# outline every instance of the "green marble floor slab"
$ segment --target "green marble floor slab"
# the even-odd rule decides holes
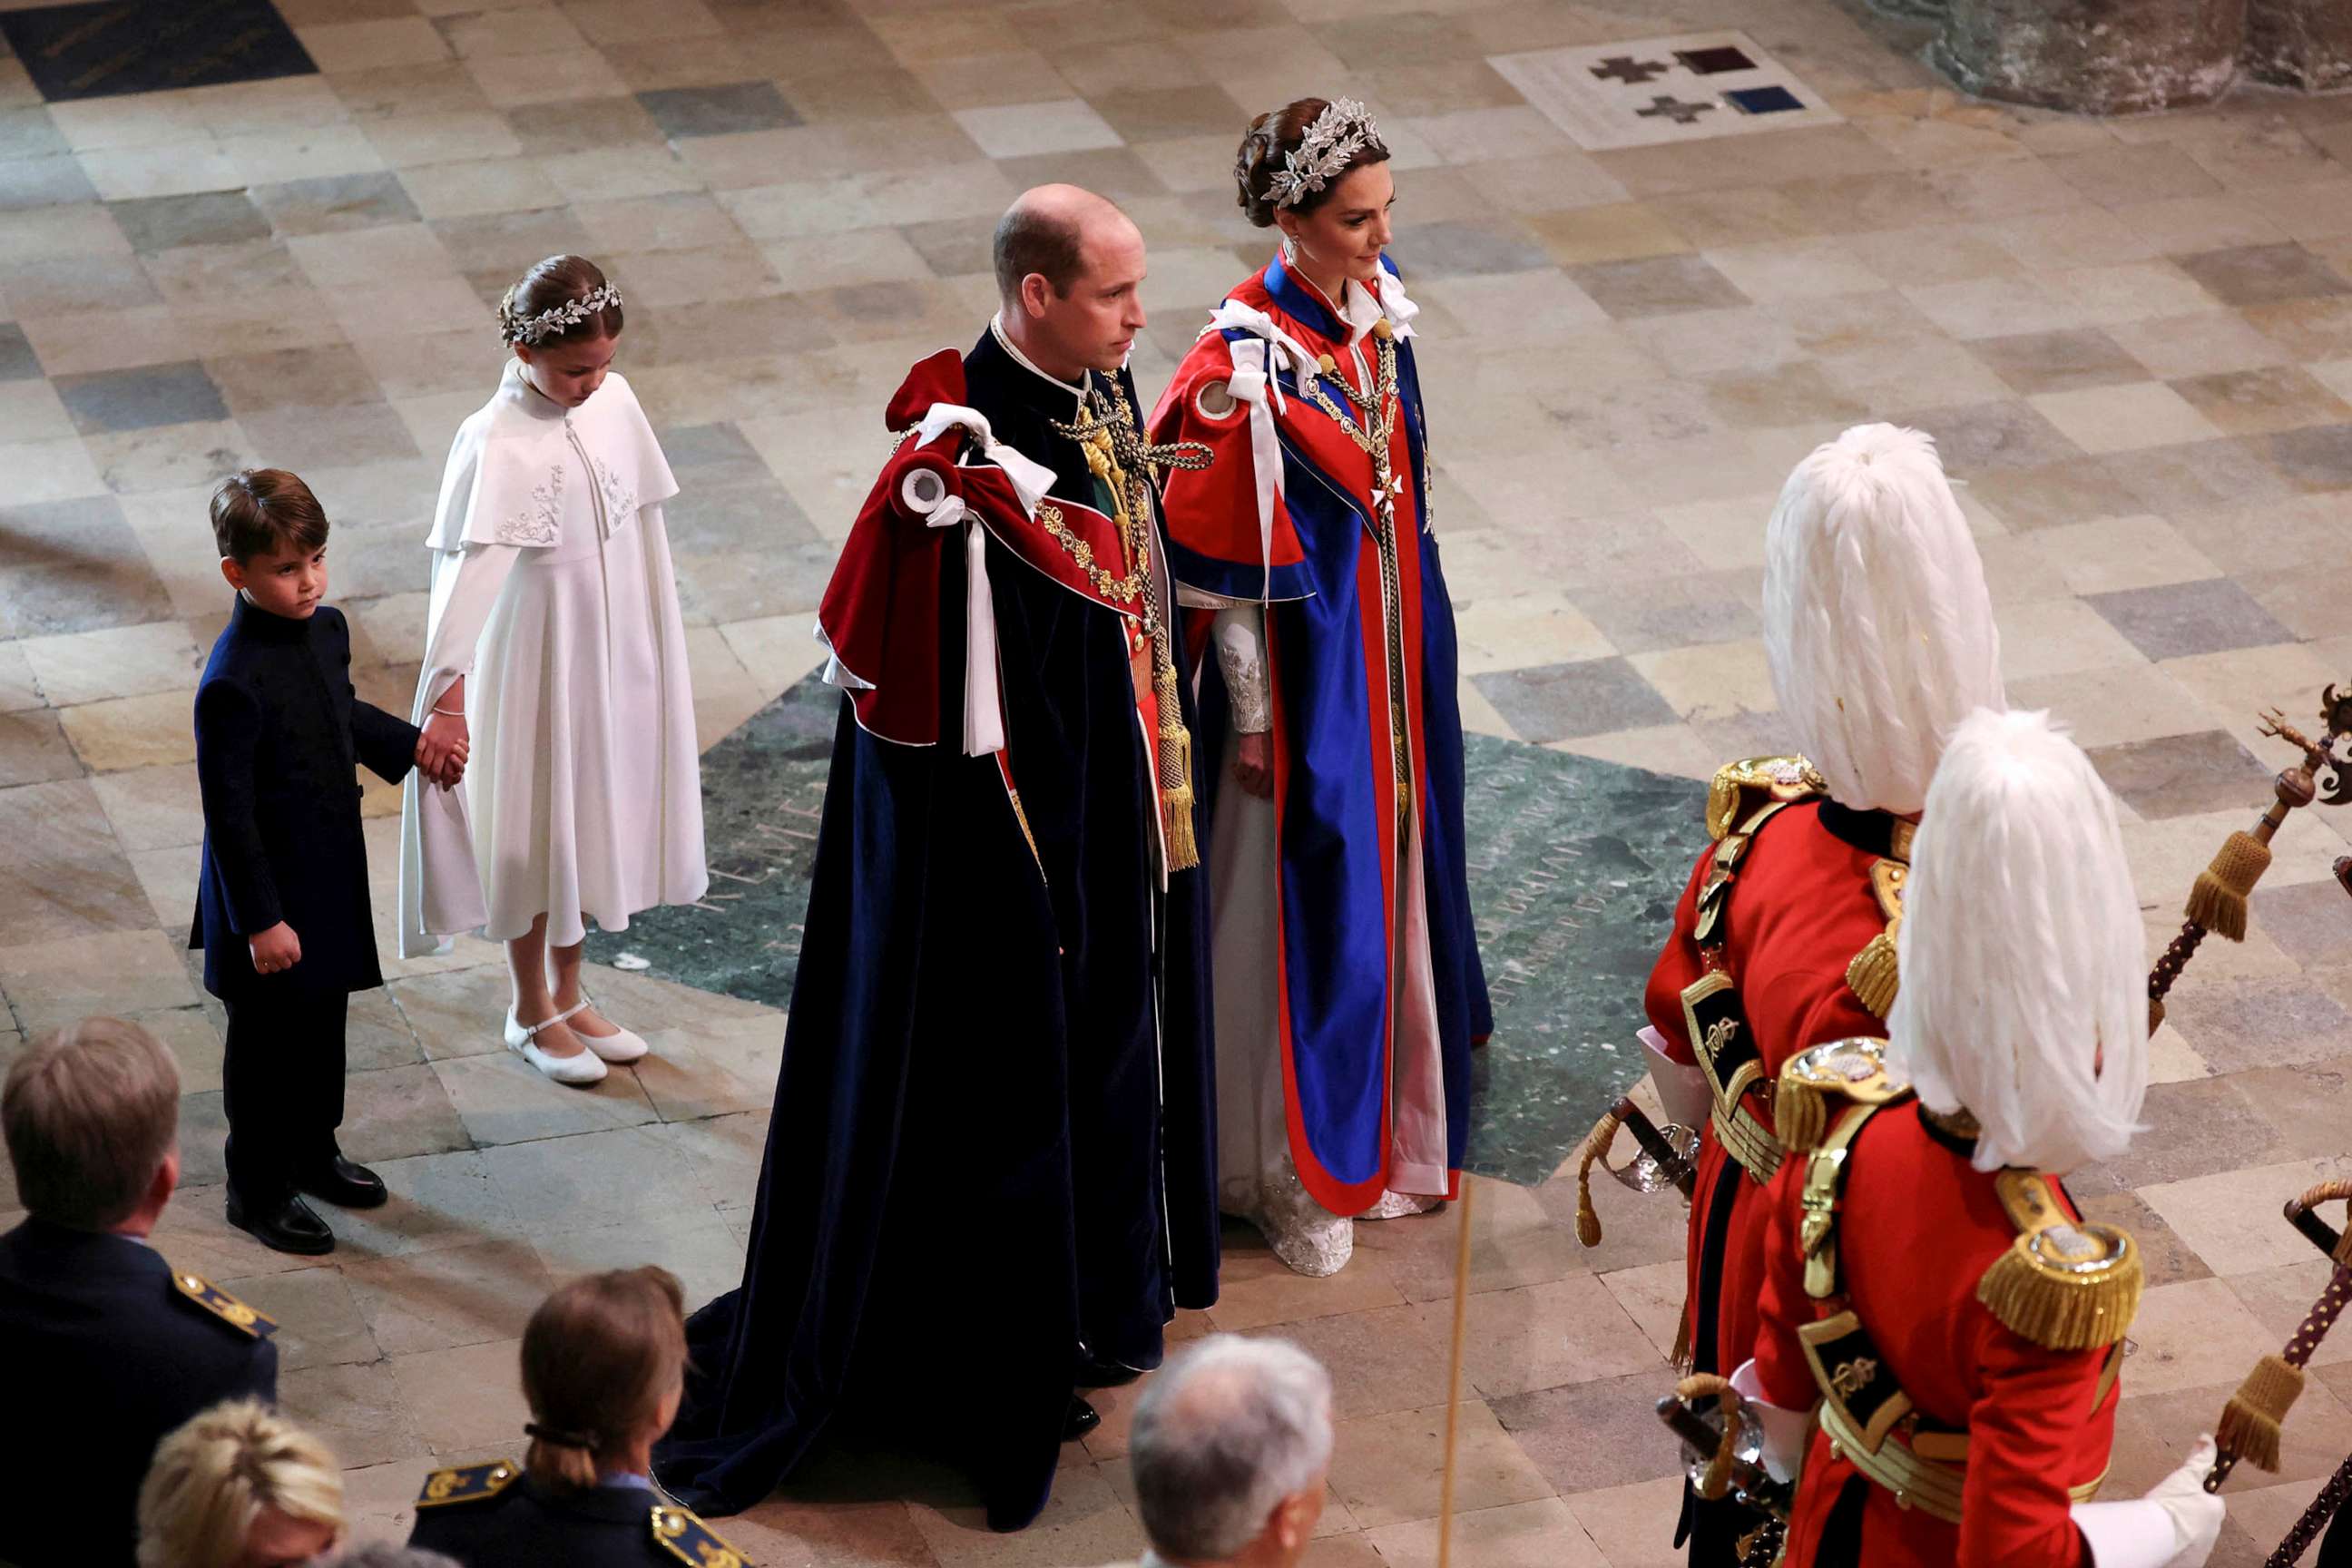
[[[1529,1184],[1548,1178],[1611,1100],[1641,1077],[1641,988],[1670,926],[1673,904],[1703,839],[1703,784],[1500,738],[1466,736],[1468,877],[1496,1023],[1493,1040],[1475,1055],[1470,1165],[1478,1173]],[[796,970],[839,694],[811,676],[776,700],[703,757],[706,832],[714,879],[703,906],[649,910],[623,932],[591,934],[590,960],[645,966],[661,978],[786,1007]]]

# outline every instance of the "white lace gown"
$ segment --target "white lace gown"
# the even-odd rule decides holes
[[[453,446],[432,534],[433,571],[426,650],[413,717],[420,725],[454,682],[464,676],[471,754],[463,784],[446,793],[411,773],[404,796],[399,913],[402,957],[445,950],[452,934],[473,931],[501,941],[523,935],[543,912],[551,945],[572,946],[584,937],[583,915],[611,931],[654,905],[696,902],[708,888],[696,732],[682,620],[660,503],[678,489],[633,391],[614,374],[584,405],[570,411],[538,394],[510,361],[496,395],[463,426]]]

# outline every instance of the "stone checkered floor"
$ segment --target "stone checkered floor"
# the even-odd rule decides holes
[[[2253,732],[2263,704],[2302,715],[2352,663],[2345,503],[2352,466],[2352,100],[2245,94],[2216,110],[2099,124],[1968,103],[1916,63],[1922,35],[1834,0],[1109,0],[992,5],[915,0],[281,0],[318,76],[45,105],[17,61],[0,58],[0,1055],[26,1033],[100,1007],[147,1019],[184,1060],[189,1185],[158,1241],[286,1323],[286,1403],[336,1444],[369,1530],[394,1532],[422,1469],[515,1447],[514,1337],[538,1295],[570,1271],[653,1258],[707,1296],[734,1279],[781,1030],[769,1010],[613,973],[598,983],[623,1019],[667,1021],[651,1060],[586,1095],[553,1089],[498,1049],[495,952],[405,965],[355,1010],[348,1148],[384,1170],[397,1198],[314,1267],[256,1248],[220,1219],[218,1026],[183,952],[198,836],[187,702],[201,655],[227,612],[201,508],[210,480],[249,461],[301,470],[336,518],[332,566],[369,696],[405,703],[425,616],[420,540],[447,438],[497,374],[488,302],[524,264],[556,249],[595,254],[631,295],[624,358],[686,488],[672,517],[706,745],[809,670],[809,613],[882,445],[877,410],[911,357],[971,337],[991,306],[985,233],[1023,185],[1067,178],[1118,196],[1151,240],[1153,330],[1136,367],[1150,392],[1218,295],[1264,257],[1232,205],[1225,170],[1245,115],[1308,90],[1370,100],[1397,154],[1401,258],[1418,298],[1470,721],[1483,731],[1691,777],[1780,739],[1756,631],[1761,523],[1781,474],[1812,443],[1865,416],[1918,423],[1941,439],[1990,567],[2014,699],[2068,717],[2121,795],[2154,944],[2210,847],[2262,804],[2279,753]],[[2343,1165],[2352,1078],[2352,905],[2328,878],[2352,820],[2315,810],[2293,822],[2242,948],[2210,942],[2177,996],[2139,1148],[2077,1184],[2158,1263],[2127,1366],[2115,1489],[2154,1480],[2316,1291],[2325,1266],[2274,1218],[2284,1196]],[[1651,1415],[1681,1281],[1679,1216],[1609,1189],[1603,1247],[1580,1253],[1560,1181],[1481,1189],[1462,1501],[1465,1562],[1641,1568],[1670,1563],[1675,1459]],[[1238,1236],[1219,1309],[1181,1325],[1292,1334],[1333,1365],[1343,1426],[1318,1568],[1432,1562],[1454,1215],[1371,1226],[1344,1274],[1300,1281]],[[997,1539],[940,1477],[832,1469],[727,1529],[764,1564],[1086,1564],[1135,1550],[1121,1453],[1128,1395],[1115,1394],[1035,1530]],[[1831,100],[1844,125],[1585,155],[1484,63],[1487,54],[1738,26]],[[2242,1471],[2216,1564],[2253,1564],[2352,1442],[2352,1341],[2323,1350],[2274,1482]],[[379,910],[389,909],[394,796],[368,795]]]

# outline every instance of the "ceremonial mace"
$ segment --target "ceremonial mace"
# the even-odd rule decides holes
[[[2302,753],[2300,764],[2280,772],[2273,780],[2274,801],[2250,831],[2233,832],[2193,885],[2186,903],[2184,925],[2157,963],[2148,980],[2150,1033],[2165,1020],[2164,998],[2209,931],[2242,942],[2247,929],[2248,896],[2271,862],[2270,842],[2291,811],[2318,801],[2333,805],[2352,802],[2352,757],[2341,749],[2347,734],[2352,734],[2352,690],[2340,692],[2333,683],[2323,691],[2319,716],[2327,728],[2324,738],[2315,742],[2287,722],[2275,708],[2260,714],[2262,735],[2284,740]],[[2352,893],[2352,855],[2337,858],[2333,868],[2338,882]]]
[[[2217,1427],[2218,1459],[2203,1482],[2205,1491],[2217,1492],[2241,1456],[2273,1473],[2278,1468],[2281,1424],[2305,1382],[2304,1368],[2352,1296],[2352,1244],[2315,1212],[2322,1203],[2352,1199],[2352,1180],[2317,1184],[2285,1205],[2288,1222],[2329,1257],[2334,1265],[2328,1283],[2281,1354],[2264,1356],[2230,1401]],[[2265,1568],[2291,1568],[2352,1492],[2352,1458],[2347,1458],[2311,1502],[2276,1550],[2265,1561]]]

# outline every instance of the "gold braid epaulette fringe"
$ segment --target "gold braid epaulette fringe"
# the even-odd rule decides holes
[[[1074,424],[1054,426],[1060,434],[1077,442],[1092,474],[1103,480],[1112,500],[1113,519],[1126,545],[1131,576],[1141,598],[1144,626],[1152,649],[1154,695],[1159,712],[1157,755],[1169,871],[1197,868],[1200,858],[1192,816],[1192,742],[1183,721],[1169,626],[1150,564],[1155,520],[1152,500],[1153,472],[1161,466],[1194,469],[1207,467],[1212,458],[1203,443],[1150,446],[1138,436],[1123,393],[1112,387],[1107,410],[1084,410]]]
[[[1885,1020],[1898,994],[1899,979],[1898,946],[1903,919],[1903,889],[1908,875],[1907,860],[1893,856],[1875,860],[1870,873],[1874,892],[1887,923],[1850,963],[1845,977],[1849,989],[1874,1016]],[[1907,843],[1900,851],[1907,855]]]
[[[1857,1037],[1822,1043],[1796,1054],[1784,1064],[1779,1078],[1774,1099],[1775,1131],[1790,1154],[1806,1154],[1819,1148],[1832,1121],[1852,1104],[1885,1105],[1909,1096],[1910,1086],[1885,1069],[1885,1040]]]
[[[2057,1203],[2047,1178],[2032,1171],[2005,1170],[1997,1175],[1997,1191],[2020,1235],[1979,1279],[1976,1297],[2011,1332],[2053,1351],[2100,1349],[2121,1341],[2132,1324],[2144,1286],[2144,1267],[2137,1244],[2121,1228],[2070,1219]]]

